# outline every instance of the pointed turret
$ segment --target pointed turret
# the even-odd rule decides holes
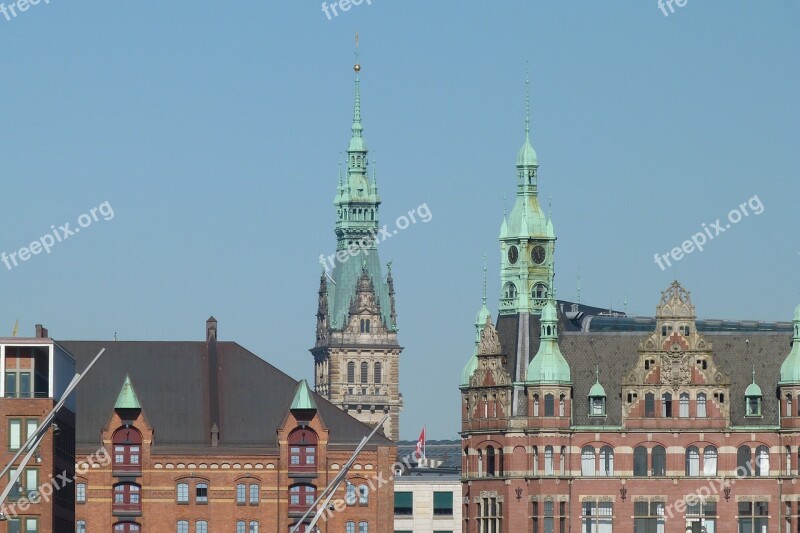
[[[304,379],[299,382],[291,405],[290,410],[295,411],[316,411],[317,407],[308,385],[307,381]]]
[[[481,333],[487,321],[491,322],[491,314],[487,307],[486,285],[487,281],[486,276],[487,269],[486,262],[486,255],[484,255],[484,266],[483,270],[484,274],[482,306],[477,313],[475,323],[476,334],[475,343],[475,348],[472,355],[465,366],[462,372],[462,378],[461,382],[462,386],[467,386],[471,377],[478,365],[478,349],[481,338]]]
[[[791,351],[781,366],[780,375],[780,385],[796,384],[800,384],[800,305],[798,305],[794,312],[793,323],[793,335]]]
[[[141,405],[133,387],[129,376],[127,375],[123,384],[115,404],[115,409],[141,409]]]
[[[571,384],[571,373],[569,365],[560,350],[558,342],[558,312],[556,307],[554,291],[551,290],[541,315],[540,345],[537,353],[529,364],[526,375],[526,381],[530,384]]]

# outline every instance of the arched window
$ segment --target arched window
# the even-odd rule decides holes
[[[376,362],[374,366],[374,383],[377,384],[381,384],[382,382],[382,365],[380,362]]]
[[[355,383],[355,363],[351,361],[347,363],[347,381],[350,385],[351,384]]]
[[[538,418],[539,414],[539,396],[538,394],[534,394],[533,399],[533,416]]]
[[[237,505],[246,505],[246,499],[247,495],[246,490],[246,486],[244,483],[236,484],[236,501]]]
[[[717,464],[718,452],[716,447],[710,445],[705,447],[703,453],[703,476],[717,476]]]
[[[488,397],[487,393],[482,395],[483,413],[483,418],[488,418],[489,413],[488,404]]]
[[[116,533],[138,533],[141,531],[141,527],[138,523],[130,522],[119,522],[113,525],[113,531]]]
[[[690,398],[688,392],[682,392],[679,396],[679,415],[681,418],[685,418],[689,417],[689,404]]]
[[[785,467],[787,476],[792,474],[792,453],[791,446],[786,446],[786,463]]]
[[[195,529],[195,533],[208,533],[208,525],[207,521],[206,521],[201,520],[196,522]]]
[[[114,455],[113,460],[113,471],[141,471],[141,450],[142,436],[135,428],[129,427],[124,427],[117,430],[113,436]]]
[[[493,393],[491,402],[492,408],[492,416],[493,418],[497,418],[497,395]]]
[[[181,520],[177,522],[176,533],[189,533],[189,522],[185,520]]]
[[[594,447],[586,445],[582,448],[581,455],[581,471],[583,476],[595,476],[595,451]]]
[[[236,522],[236,533],[247,533],[246,528],[246,522],[242,520],[240,520]]]
[[[647,464],[648,460],[647,453],[647,449],[643,446],[638,446],[634,448],[634,469],[633,469],[635,477],[647,477]]]
[[[368,522],[362,521],[360,522],[359,523],[359,528],[358,533],[369,533],[368,530]]]
[[[178,483],[176,489],[177,498],[176,499],[178,504],[184,503],[184,504],[189,502],[189,485],[186,483]]]
[[[563,417],[564,415],[565,417],[565,395],[561,394],[559,398],[559,416]]]
[[[652,458],[652,467],[651,474],[652,476],[661,477],[666,476],[666,450],[662,445],[657,445],[653,447],[651,454]]]
[[[600,453],[600,476],[614,476],[614,449],[610,446],[606,445],[601,448]]]
[[[532,451],[533,457],[533,475],[535,476],[537,475],[539,470],[539,466],[538,447],[534,446]]]
[[[78,520],[76,523],[76,533],[86,533],[86,521],[84,520]]]
[[[495,451],[492,446],[488,446],[486,450],[487,458],[487,476],[492,477],[496,475]]]
[[[346,485],[345,502],[348,505],[356,505],[358,499],[356,486],[348,481]]]
[[[532,292],[532,298],[535,300],[544,300],[547,296],[547,286],[542,283],[538,283],[534,285]]]
[[[564,474],[565,476],[565,467],[566,447],[561,446],[559,456],[559,474],[563,476]]]
[[[706,394],[701,392],[697,394],[696,413],[697,418],[703,418],[707,417],[706,400],[707,398]]]
[[[137,512],[141,511],[140,488],[138,485],[131,483],[120,483],[113,486],[114,501],[112,510],[116,512]]]
[[[737,451],[737,462],[736,475],[739,477],[749,477],[752,475],[751,462],[751,451],[750,447],[746,445],[741,445]]]
[[[554,472],[553,468],[554,450],[553,446],[549,445],[545,447],[545,449],[544,462],[545,460],[544,475],[547,476],[553,476]]]
[[[345,533],[356,533],[355,528],[355,522],[353,521],[350,521],[346,522],[346,528]]]
[[[369,366],[367,362],[362,362],[360,366],[360,380],[361,384],[367,384],[368,382],[368,368]]]
[[[552,394],[545,394],[545,417],[551,417],[555,416],[554,397]]]
[[[699,449],[695,446],[691,446],[686,449],[685,454],[685,476],[699,476],[700,473],[699,468]]]
[[[204,504],[208,502],[208,484],[204,482],[196,483],[195,490],[196,497],[194,502]]]
[[[766,477],[770,475],[770,469],[769,448],[763,445],[759,445],[756,450],[756,471],[755,475],[759,477]]]
[[[655,417],[655,395],[651,392],[645,393],[645,417],[650,418]]]
[[[260,498],[260,494],[259,485],[252,482],[249,486],[249,501],[250,505],[258,505]]]
[[[786,399],[786,415],[787,417],[791,417],[794,415],[792,407],[792,396],[791,394],[787,394]]]
[[[670,392],[666,392],[662,394],[662,411],[661,416],[665,418],[672,418],[672,396]]]
[[[318,440],[316,434],[308,428],[297,428],[290,433],[288,441],[290,454],[289,469],[290,472],[309,471],[315,471],[317,463],[316,459],[317,445]]]
[[[369,499],[369,489],[367,485],[362,484],[358,488],[359,501],[359,505],[368,505]]]
[[[503,299],[514,299],[516,296],[516,287],[513,283],[509,282],[504,286],[503,293]]]
[[[289,491],[290,498],[289,501],[289,512],[304,512],[312,505],[316,499],[316,488],[314,485],[302,483],[290,486]],[[351,486],[353,485],[348,485],[348,492]]]

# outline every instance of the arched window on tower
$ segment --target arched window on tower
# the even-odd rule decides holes
[[[363,384],[367,384],[368,382],[368,368],[369,366],[367,362],[362,362],[360,366],[360,383]]]
[[[503,293],[503,299],[510,300],[516,298],[516,287],[513,283],[509,282],[504,286]]]
[[[538,418],[539,414],[539,395],[534,393],[533,398],[533,416]]]
[[[142,437],[137,429],[130,427],[124,427],[117,430],[113,436],[114,455],[113,466],[113,470],[118,471],[141,471],[141,451]]]
[[[551,394],[545,394],[545,417],[551,417],[555,416],[554,396]]]
[[[697,418],[703,418],[707,417],[707,413],[706,402],[707,397],[706,394],[701,392],[697,394],[696,410],[696,414]]]
[[[736,477],[748,477],[752,476],[751,461],[751,448],[746,445],[741,445],[737,451],[737,460]]]
[[[790,417],[794,416],[794,414],[792,406],[792,396],[790,393],[786,395],[786,417]]]
[[[563,393],[559,398],[559,416],[563,417],[564,415],[565,417],[565,396]]]
[[[672,396],[670,392],[666,392],[662,394],[662,417],[667,418],[672,418]]]
[[[553,468],[554,450],[553,446],[549,445],[545,447],[545,449],[544,462],[545,460],[544,473],[545,476],[553,476],[554,472]]]
[[[351,361],[347,363],[347,381],[350,385],[351,384],[355,383],[355,363]]]
[[[309,429],[300,427],[290,432],[288,440],[290,461],[289,462],[289,472],[315,471],[317,466],[317,447],[318,439],[316,433]]]
[[[655,417],[655,395],[651,392],[645,393],[645,410],[644,417],[651,418]]]
[[[487,461],[487,465],[486,469],[487,473],[487,476],[492,477],[496,475],[496,462],[495,450],[491,445],[486,448]]]
[[[533,286],[532,292],[532,298],[535,300],[544,300],[547,296],[547,286],[542,283],[538,283]]]
[[[716,447],[712,445],[704,447],[703,454],[703,476],[717,476],[717,464],[718,452]]]
[[[647,449],[643,446],[635,446],[634,451],[633,475],[636,477],[647,477],[648,465]]]
[[[660,445],[653,446],[651,453],[652,465],[651,474],[652,476],[661,477],[666,476],[666,449]]]
[[[380,362],[376,362],[374,366],[374,383],[377,384],[381,384],[382,382],[382,365]]]
[[[563,476],[564,474],[565,476],[565,467],[566,447],[561,446],[559,456],[559,474]]]
[[[690,398],[688,392],[681,392],[679,396],[679,415],[681,418],[685,418],[689,417],[689,406]]]
[[[534,476],[538,475],[539,467],[539,462],[538,447],[534,446],[532,451],[533,457],[533,474]]]

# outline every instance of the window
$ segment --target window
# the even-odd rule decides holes
[[[289,492],[290,496],[289,501],[289,506],[290,512],[295,511],[305,511],[316,501],[316,487],[310,484],[297,484],[290,487]],[[349,495],[350,488],[354,486],[348,484],[347,490]],[[349,498],[346,502],[351,505]]]
[[[38,518],[25,518],[25,533],[39,533],[38,522]]]
[[[655,417],[655,395],[652,393],[645,393],[645,417],[651,418]]]
[[[566,447],[561,446],[559,456],[559,474],[563,476],[564,474],[565,476],[565,465],[566,451]]]
[[[84,520],[78,520],[76,523],[76,533],[86,533],[86,521]]]
[[[179,483],[177,486],[177,503],[182,504],[187,504],[189,501],[189,485],[186,483]]]
[[[497,501],[497,497],[485,497],[480,499],[478,519],[479,531],[489,533],[500,533],[502,525],[502,503]]]
[[[770,475],[770,471],[769,448],[763,445],[759,445],[756,450],[756,470],[755,475],[759,477],[766,477]]]
[[[368,533],[368,523],[364,521],[360,521],[362,522],[359,522],[359,526],[358,533]]]
[[[786,399],[786,416],[789,417],[795,416],[794,415],[792,407],[792,396],[791,394],[787,394]]]
[[[346,522],[346,533],[355,533],[355,522],[353,521],[350,521]]]
[[[737,453],[737,462],[736,475],[739,477],[747,477],[752,476],[751,459],[751,450],[749,446],[743,445],[738,448]]]
[[[694,501],[687,501],[685,516],[686,516],[686,532],[705,532],[712,533],[716,532],[716,502]]]
[[[140,494],[140,488],[138,485],[131,483],[121,483],[114,486],[113,493],[114,500],[112,510],[115,511],[141,511]]]
[[[703,418],[707,417],[706,402],[706,393],[698,393],[697,397],[696,410],[697,414],[695,415],[699,418]]]
[[[662,394],[662,411],[661,416],[667,418],[672,418],[672,397],[671,393],[667,392]]]
[[[245,521],[241,520],[240,520],[236,522],[236,533],[247,533],[246,529],[247,525]]]
[[[132,522],[121,522],[114,525],[114,533],[139,533],[141,530],[139,524]]]
[[[746,416],[761,416],[761,396],[747,396],[746,401]]]
[[[612,533],[613,511],[613,502],[584,501],[582,504],[582,526],[581,533]]]
[[[364,362],[362,362],[360,366],[360,383],[363,384],[367,384],[368,382],[368,367],[369,367],[368,363]]]
[[[241,483],[236,485],[236,501],[237,505],[245,505],[246,501],[246,488],[245,484]]]
[[[208,533],[208,525],[206,521],[197,521],[195,527],[195,533]]]
[[[545,417],[551,417],[555,415],[554,402],[554,396],[551,394],[547,394],[545,397]]]
[[[717,448],[713,446],[705,446],[703,453],[703,476],[717,476],[717,459],[718,455]]]
[[[195,498],[196,503],[208,503],[208,485],[205,483],[198,483],[196,486],[196,500]]]
[[[699,449],[695,446],[691,446],[686,449],[685,454],[685,476],[699,476]]]
[[[553,446],[549,445],[545,447],[544,458],[544,476],[551,476],[554,474],[553,465],[553,458],[554,450]]]
[[[537,476],[539,469],[539,460],[538,447],[534,446],[533,449],[533,474]]]
[[[368,505],[369,499],[369,487],[366,485],[361,485],[358,487],[359,505]]]
[[[666,450],[663,446],[657,445],[652,448],[652,467],[651,476],[666,476]]]
[[[685,418],[689,417],[689,400],[690,400],[688,392],[681,392],[679,398],[679,415],[681,418]]]
[[[368,319],[361,319],[360,324],[360,329],[361,333],[369,333],[370,331],[370,320]]]
[[[9,419],[9,450],[19,450],[22,445],[22,435],[21,430],[22,424],[22,420],[18,419]]]
[[[637,501],[634,504],[634,533],[663,533],[665,521],[664,517],[665,511],[665,506],[663,502]]]
[[[614,452],[612,447],[606,445],[601,448],[600,453],[600,476],[614,476]]]
[[[249,524],[249,532],[247,533],[258,533],[258,522],[256,521],[250,521]]]
[[[86,503],[86,483],[76,483],[76,503]]]
[[[544,533],[554,533],[555,522],[554,509],[554,502],[551,500],[544,502],[544,518],[543,523],[544,529]]]
[[[583,476],[595,476],[595,449],[591,446],[583,446],[581,453],[581,470]]]
[[[493,447],[489,446],[486,450],[487,462],[486,475],[493,478],[496,474],[495,451]]]
[[[738,505],[738,511],[739,533],[767,533],[768,529],[768,502],[750,501],[740,501]]]
[[[355,363],[351,361],[352,362],[348,362],[347,367],[347,381],[350,385],[351,384],[355,383]]]
[[[5,396],[8,398],[32,398],[32,376],[30,371],[6,371]]]
[[[647,449],[643,446],[638,446],[634,448],[634,467],[633,472],[635,477],[646,477],[648,470],[648,455]]]
[[[590,416],[605,416],[605,397],[590,397]]]
[[[181,520],[177,522],[176,533],[189,533],[189,522],[185,520]]]
[[[533,416],[538,418],[539,414],[539,396],[538,394],[534,394],[533,399]]]
[[[509,300],[510,299],[514,299],[516,296],[516,286],[512,283],[508,282],[504,287],[503,292],[503,299]]]
[[[258,505],[260,497],[259,496],[259,485],[254,483],[249,485],[249,501],[250,505]]]
[[[380,362],[376,362],[374,366],[374,383],[377,384],[381,384],[382,382],[382,365]]]
[[[134,428],[128,427],[124,427],[116,431],[113,436],[114,455],[113,456],[113,470],[118,471],[141,471],[140,457],[142,438],[140,433]]]
[[[413,515],[413,492],[394,492],[394,514],[397,516],[409,516]]]
[[[38,496],[38,469],[33,468],[31,469],[25,469],[16,482],[16,489],[12,489],[8,496],[9,500],[14,501],[24,497],[29,500],[34,501]],[[9,469],[9,479],[16,473],[16,469]]]
[[[547,292],[547,288],[543,283],[538,283],[534,285],[532,292],[532,296],[534,300],[542,300],[546,298]]]
[[[559,398],[559,416],[565,416],[565,397],[562,393]]]
[[[317,437],[314,432],[306,428],[297,428],[289,436],[288,442],[290,449],[290,458],[289,471],[312,471],[316,470],[316,465]]]
[[[453,492],[434,492],[433,499],[433,512],[434,516],[453,516]]]

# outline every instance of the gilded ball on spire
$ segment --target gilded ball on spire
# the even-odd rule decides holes
[[[353,68],[356,73],[360,72],[361,68],[360,64],[356,63]]]

